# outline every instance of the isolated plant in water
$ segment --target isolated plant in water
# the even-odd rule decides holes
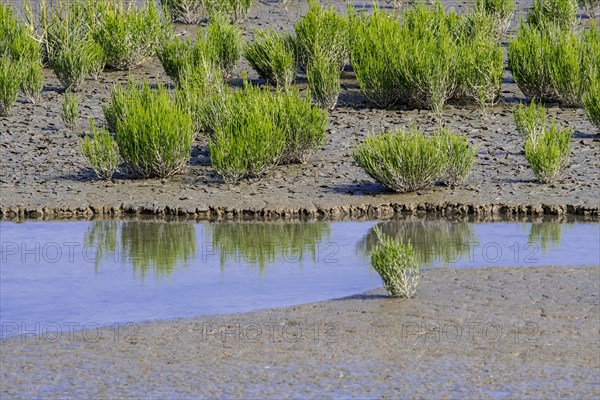
[[[157,47],[163,38],[169,34],[171,30],[170,26],[152,0],[146,0],[143,7],[136,6],[134,2],[123,0],[101,0],[97,8],[97,17],[93,29],[93,36],[95,40],[103,49],[106,57],[106,65],[114,69],[123,70],[137,67],[153,56]]]
[[[420,264],[418,264],[414,249],[410,241],[406,243],[390,237],[385,237],[379,227],[376,227],[374,231],[377,237],[378,243],[371,253],[371,265],[381,277],[385,288],[390,297],[404,297],[409,298],[413,297],[420,280]]]
[[[92,137],[88,136],[81,142],[80,147],[83,156],[90,166],[95,172],[100,179],[112,179],[113,174],[118,170],[118,157],[114,139],[110,133],[104,129],[100,131],[96,128],[92,119],[90,119],[90,128]]]
[[[289,87],[295,78],[297,69],[297,61],[295,51],[295,45],[293,37],[288,33],[280,33],[271,28],[255,31],[254,40],[246,45],[244,49],[244,56],[256,72],[264,79],[268,82],[277,86],[285,87]]]
[[[76,122],[80,115],[79,100],[75,95],[70,92],[66,92],[62,104],[61,113],[61,117],[66,126],[72,129],[76,126]]]

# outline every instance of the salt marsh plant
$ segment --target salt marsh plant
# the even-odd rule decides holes
[[[72,129],[76,126],[76,122],[80,115],[79,101],[78,97],[70,92],[66,92],[62,103],[61,114],[60,114],[63,121],[66,126]]]
[[[144,178],[155,177],[168,177],[181,171],[188,165],[193,132],[192,120],[189,114],[179,106],[162,85],[153,90],[146,81],[139,88],[131,81],[125,88],[114,88],[109,104],[105,106],[105,118],[114,125],[119,153],[134,175]]]
[[[217,13],[223,14],[228,16],[232,22],[240,22],[245,19],[252,5],[253,0],[161,0],[161,4],[169,13],[173,22],[177,22],[187,24],[198,24]]]
[[[334,109],[337,103],[340,91],[340,73],[337,64],[325,54],[320,53],[313,56],[308,62],[306,68],[306,75],[311,94],[317,103],[322,107],[330,110]]]
[[[383,235],[379,228],[374,228],[379,242],[371,254],[371,265],[376,272],[381,276],[385,289],[390,297],[402,297],[411,298],[415,293],[420,280],[420,266],[417,262],[413,246],[410,242],[405,243]]]
[[[109,180],[118,169],[118,157],[117,150],[115,146],[115,142],[111,134],[104,129],[98,130],[95,126],[92,119],[90,122],[90,128],[92,137],[87,136],[80,144],[81,151],[84,158],[99,178]]]
[[[590,120],[598,129],[600,132],[600,79],[594,79],[584,94],[583,99],[583,105]]]
[[[478,0],[474,12],[477,13],[482,13],[492,18],[496,23],[496,25],[500,32],[505,33],[508,31],[515,9],[515,0]]]
[[[53,50],[49,56],[49,63],[54,72],[65,91],[77,91],[87,76],[98,73],[103,57],[103,51],[95,41],[91,40],[84,41],[73,41]]]
[[[565,167],[569,165],[571,152],[573,130],[569,129],[559,129],[554,121],[550,127],[544,130],[536,140],[527,140],[525,144],[525,156],[538,180],[542,183],[551,183]]]
[[[586,85],[587,65],[582,58],[585,53],[581,37],[572,32],[561,29],[554,25],[549,25],[542,30],[521,24],[515,37],[509,41],[508,61],[516,83],[527,98],[535,101],[556,102],[569,106],[575,107],[579,105],[583,90]]]
[[[577,23],[577,0],[533,0],[533,7],[527,17],[527,22],[533,27],[544,29],[549,25],[553,25],[561,29],[568,30],[573,29]]]
[[[534,245],[539,244],[542,250],[545,254],[550,247],[559,247],[562,237],[562,228],[563,224],[555,222],[542,222],[540,223],[532,223],[528,237],[528,241],[529,245]]]
[[[446,162],[446,156],[443,150],[438,136],[428,137],[414,128],[409,132],[402,131],[386,132],[379,135],[371,135],[353,152],[353,156],[358,165],[370,176],[384,186],[397,192],[408,192],[430,188],[443,172]]]
[[[579,4],[582,9],[592,18],[595,18],[600,16],[600,0],[579,0]]]
[[[112,68],[120,70],[132,69],[140,65],[153,56],[161,40],[171,32],[170,26],[152,0],[145,0],[143,7],[139,7],[133,2],[122,0],[101,0],[97,6],[97,18],[93,27],[93,36],[95,40],[103,49],[106,57],[106,65]]]
[[[270,91],[268,87],[253,87],[247,81],[241,90],[228,90],[220,96],[212,96],[206,107],[208,123],[212,125],[209,130],[211,138],[209,146],[212,165],[226,182],[234,183],[245,178],[258,178],[279,163],[306,162],[307,158],[324,143],[327,117],[326,112],[310,104],[310,93],[303,97],[297,89]]]
[[[204,39],[206,51],[208,51],[210,59],[218,65],[222,72],[224,78],[228,78],[237,64],[241,56],[243,39],[242,40],[241,32],[237,26],[233,25],[224,17],[220,15],[215,15],[211,20],[206,29]]]
[[[21,65],[15,62],[8,53],[4,53],[0,58],[0,117],[4,117],[8,116],[10,110],[16,101],[19,93],[20,83]]]
[[[547,115],[545,107],[541,104],[537,104],[532,101],[528,107],[520,103],[513,111],[513,115],[517,129],[517,132],[526,140],[531,140],[536,142],[542,133],[545,131],[547,123]]]
[[[470,145],[466,136],[455,134],[442,127],[439,134],[441,149],[445,154],[445,167],[440,179],[442,183],[453,188],[458,185],[464,182],[470,173],[476,159],[476,155],[479,147]]]
[[[184,72],[184,66],[193,67],[196,61],[193,59],[194,51],[193,53],[194,47],[190,40],[185,40],[175,36],[173,39],[163,41],[157,49],[156,53],[167,75],[178,85]]]
[[[307,12],[294,26],[295,31],[299,64],[302,68],[306,68],[308,62],[317,56],[321,56],[323,53],[342,70],[346,63],[348,56],[348,19],[338,13],[335,9],[331,8],[327,9],[322,7],[317,0],[309,0],[309,8]]]
[[[289,87],[295,78],[298,66],[295,51],[295,45],[294,38],[288,33],[281,33],[271,28],[261,29],[255,31],[254,40],[246,45],[244,49],[244,56],[256,72],[269,83],[282,87]]]

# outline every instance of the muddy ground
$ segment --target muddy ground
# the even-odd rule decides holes
[[[228,316],[143,324],[90,330],[70,336],[66,331],[58,340],[51,334],[13,338],[1,343],[1,396],[6,399],[59,398],[249,398],[560,398],[591,399],[600,397],[600,356],[598,347],[600,267],[536,267],[523,268],[443,269],[426,270],[415,299],[390,299],[380,290],[338,300]]]
[[[61,216],[139,212],[159,214],[186,214],[204,217],[235,215],[264,216],[290,215],[379,216],[413,210],[486,214],[495,213],[559,214],[564,213],[598,215],[600,186],[600,137],[586,117],[583,109],[565,109],[550,105],[549,113],[556,116],[559,123],[575,129],[572,162],[561,178],[550,186],[537,183],[522,152],[523,140],[517,135],[511,114],[512,108],[524,98],[507,70],[499,104],[484,113],[474,104],[449,104],[444,111],[444,120],[449,127],[468,136],[473,143],[481,147],[471,176],[466,184],[456,189],[438,187],[409,194],[393,194],[373,181],[355,164],[350,155],[351,149],[368,134],[415,124],[427,131],[435,130],[437,122],[430,111],[401,108],[389,110],[377,109],[362,95],[351,70],[347,68],[343,75],[343,86],[338,105],[329,115],[326,145],[304,165],[279,166],[259,181],[246,181],[236,186],[223,183],[210,166],[206,137],[200,137],[193,146],[189,170],[184,174],[168,179],[133,180],[121,174],[112,182],[99,181],[87,166],[79,151],[80,138],[86,134],[89,117],[103,123],[101,105],[113,84],[126,82],[129,72],[106,71],[97,81],[87,80],[80,91],[82,115],[74,131],[65,127],[60,118],[60,107],[64,95],[51,71],[46,69],[46,83],[40,104],[28,104],[19,99],[10,117],[0,119],[0,214],[7,218],[22,216],[51,218]],[[273,24],[289,30],[305,9],[304,2],[293,1],[287,5],[257,2],[248,20],[241,25],[248,39],[255,27]],[[137,79],[148,79],[152,82],[171,83],[156,58],[130,73]],[[239,86],[241,69],[247,70],[251,79],[258,81],[258,77],[243,60],[230,83]],[[195,27],[179,25],[176,29],[194,37]],[[445,4],[463,10],[473,5],[468,2]],[[332,2],[341,9],[346,8],[343,1]],[[305,80],[300,76],[297,83],[304,88]]]

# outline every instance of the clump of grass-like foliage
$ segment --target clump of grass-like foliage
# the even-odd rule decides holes
[[[533,6],[527,17],[527,22],[533,27],[545,29],[549,24],[564,30],[569,30],[574,28],[577,23],[577,0],[533,0]]]
[[[510,40],[508,57],[509,65],[516,83],[527,98],[536,101],[555,102],[574,107],[579,106],[583,91],[589,83],[589,69],[590,63],[600,63],[600,44],[596,44],[589,40],[596,36],[594,27],[580,35],[573,32],[561,29],[555,25],[551,24],[542,29],[534,28],[521,23],[517,32],[516,37]]]
[[[61,113],[61,117],[66,126],[72,129],[75,127],[77,120],[80,115],[79,100],[75,95],[70,92],[66,92],[62,104]]]
[[[126,87],[114,86],[109,103],[103,107],[108,126],[115,130],[119,153],[134,174],[144,178],[151,177],[167,177],[177,173],[184,169],[188,163],[193,134],[192,117],[176,102],[162,85],[153,90],[146,81],[139,87],[131,81]]]
[[[139,7],[133,2],[125,0],[101,0],[96,7],[96,16],[93,28],[93,36],[95,40],[103,49],[106,57],[106,65],[112,68],[120,70],[131,69],[140,65],[153,56],[159,44],[165,36],[169,34],[171,29],[170,25],[163,16],[152,0],[145,0],[143,7]]]
[[[326,54],[321,53],[313,57],[308,63],[306,69],[306,74],[309,87],[314,99],[321,107],[333,110],[337,103],[340,91],[340,73],[335,61],[330,59]]]
[[[227,15],[233,23],[239,22],[245,19],[252,5],[253,0],[161,0],[161,4],[169,13],[173,22],[177,22],[187,24],[199,24],[216,13]]]
[[[370,176],[387,188],[401,193],[430,188],[437,180],[452,187],[461,183],[466,179],[475,161],[478,147],[470,145],[465,137],[453,133],[443,127],[435,134],[428,137],[414,127],[409,131],[394,131],[370,136],[353,152],[353,156],[358,165]]]
[[[221,15],[217,15],[212,18],[205,31],[204,42],[205,47],[210,59],[218,65],[222,72],[224,78],[228,78],[237,64],[242,54],[242,45],[243,41],[240,29],[236,26],[231,24],[226,18]]]
[[[600,132],[600,79],[597,78],[592,81],[590,85],[585,92],[583,98],[583,105],[590,120],[598,129]]]
[[[496,22],[496,25],[500,32],[505,33],[508,31],[515,9],[515,0],[477,0],[475,11],[486,15]]]
[[[22,72],[17,69],[21,65],[15,62],[14,62],[9,54],[5,53],[0,56],[0,117],[4,117],[8,116],[10,110],[16,101],[18,96],[20,84],[19,75]]]
[[[80,145],[82,155],[99,178],[109,180],[118,169],[118,156],[114,140],[111,134],[104,129],[99,131],[95,126],[92,119],[90,121],[90,129],[93,137],[86,136]]]
[[[254,40],[246,45],[244,49],[244,56],[256,72],[264,79],[268,82],[277,86],[284,87],[289,87],[295,78],[297,69],[297,60],[295,52],[295,43],[293,37],[287,33],[280,33],[271,28],[255,31]]]
[[[5,58],[5,69],[9,63],[12,70],[11,76],[7,76],[3,79],[9,79],[10,81],[3,81],[4,94],[6,101],[2,100],[5,105],[9,103],[12,105],[16,99],[16,95],[13,95],[14,91],[14,85],[18,82],[18,88],[28,100],[34,103],[39,99],[44,83],[43,69],[41,50],[41,45],[30,33],[24,25],[13,16],[12,10],[8,5],[0,4],[0,57]],[[14,98],[11,103],[10,98]]]
[[[294,26],[296,34],[296,39],[299,65],[305,69],[309,62],[315,58],[324,55],[335,63],[341,71],[344,67],[348,57],[348,19],[341,15],[333,8],[324,8],[319,4],[318,0],[309,0],[309,8],[307,12]]]
[[[385,288],[390,297],[402,297],[411,298],[415,293],[420,280],[420,264],[418,264],[413,246],[410,242],[406,243],[390,237],[385,237],[377,226],[374,231],[377,237],[378,243],[371,253],[371,265],[381,277]]]
[[[514,117],[518,132],[524,138],[525,144],[525,156],[538,180],[543,183],[547,183],[552,182],[559,173],[563,169],[569,164],[571,152],[573,130],[566,128],[562,129],[558,127],[555,120],[548,127],[547,120],[547,112],[543,105],[532,102],[529,106],[519,105],[513,112]]]
[[[279,163],[306,162],[309,156],[324,143],[327,113],[311,105],[310,94],[302,96],[297,89],[271,91],[266,87],[253,87],[247,81],[241,90],[228,90],[220,96],[213,96],[205,107],[211,140],[209,147],[212,165],[226,182],[236,182],[242,179],[260,177]]]

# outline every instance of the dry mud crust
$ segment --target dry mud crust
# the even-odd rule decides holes
[[[2,343],[1,394],[3,398],[289,398],[466,398],[598,398],[600,366],[598,327],[600,323],[600,266],[592,267],[541,267],[426,270],[415,299],[390,299],[380,290],[337,300],[228,316],[139,324],[121,331],[106,329],[98,340],[96,333],[64,335],[57,341],[12,338]]]
[[[223,216],[283,217],[296,215],[317,218],[327,215],[338,217],[384,216],[396,213],[423,211],[447,213],[492,214],[579,214],[598,215],[600,187],[600,138],[581,108],[568,109],[550,105],[549,116],[556,116],[558,123],[575,130],[571,163],[559,180],[549,185],[538,184],[523,154],[523,140],[517,134],[512,115],[513,106],[525,100],[507,69],[499,104],[484,113],[474,104],[448,104],[443,116],[447,126],[457,132],[466,134],[473,143],[480,146],[473,172],[466,184],[455,189],[438,187],[409,194],[390,193],[366,175],[354,162],[350,154],[354,146],[369,134],[416,124],[428,133],[436,130],[439,124],[430,111],[399,108],[388,110],[377,109],[362,95],[352,70],[343,72],[339,105],[328,116],[327,143],[304,165],[279,166],[259,181],[247,181],[237,185],[223,184],[210,165],[206,137],[202,136],[193,144],[189,170],[184,174],[164,180],[135,180],[119,174],[113,183],[98,181],[81,156],[79,142],[88,130],[88,118],[93,117],[99,125],[103,122],[102,103],[108,96],[112,85],[126,83],[130,72],[105,71],[98,80],[85,80],[80,93],[82,116],[75,130],[66,129],[59,116],[62,98],[58,82],[50,70],[45,71],[47,79],[41,102],[35,105],[18,102],[9,118],[0,118],[0,218],[31,217],[54,218],[95,214],[121,215],[127,213],[148,213],[160,215],[188,215],[200,218],[219,218]],[[251,39],[254,28],[277,25],[289,31],[305,10],[306,2],[293,2],[289,5],[256,3],[249,19],[240,25],[246,38]],[[172,84],[155,57],[130,73],[135,79]],[[261,82],[255,73],[243,59],[229,84],[241,85],[241,70],[247,70],[253,82]],[[176,30],[194,38],[197,27],[178,25]],[[465,2],[450,5],[464,11],[473,4]],[[345,1],[329,2],[342,10],[346,8]],[[307,84],[301,76],[296,83],[302,88]]]

